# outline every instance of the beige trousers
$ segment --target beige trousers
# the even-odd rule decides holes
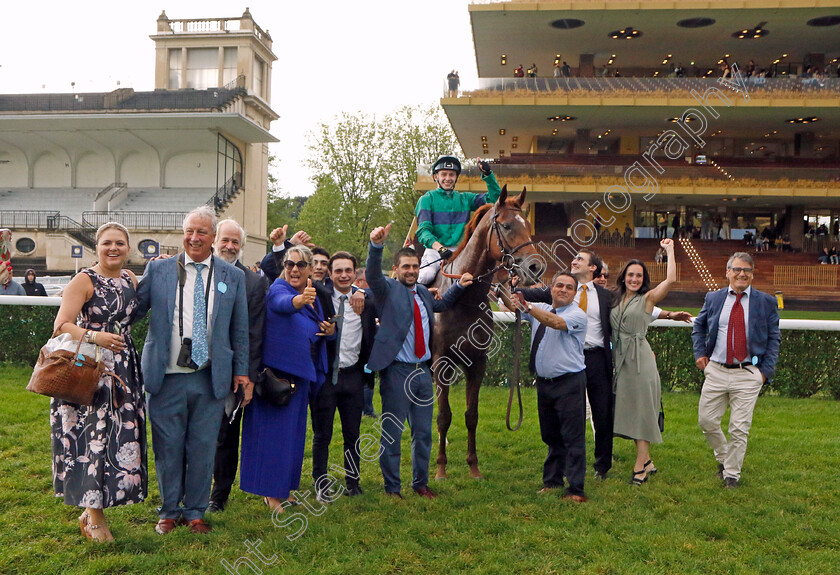
[[[717,460],[724,465],[723,476],[739,479],[743,463],[755,405],[763,383],[763,376],[757,367],[751,366],[738,369],[728,369],[711,360],[704,371],[705,377],[698,409],[698,419],[699,425]],[[721,428],[720,424],[728,404],[730,408],[729,437],[728,442]]]

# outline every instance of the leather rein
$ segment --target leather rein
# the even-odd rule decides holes
[[[508,381],[510,390],[506,416],[506,426],[509,431],[517,431],[521,426],[524,415],[521,396],[520,373],[520,360],[522,342],[521,311],[515,309],[511,374]],[[491,277],[500,270],[505,269],[511,279],[515,274],[515,270],[519,269],[514,256],[519,250],[536,242],[532,240],[522,243],[512,248],[504,238],[501,232],[500,225],[497,220],[499,213],[494,209],[494,213],[491,231],[488,235],[488,252],[491,248],[491,237],[495,231],[497,244],[502,254],[499,265],[489,271],[474,278],[475,282],[483,282],[487,277]],[[517,423],[512,428],[511,423],[511,413],[515,393],[517,397],[519,413]],[[448,274],[443,269],[444,264],[452,262],[443,262],[440,272],[445,277],[453,279],[461,279],[463,274]],[[522,212],[517,208],[507,208],[514,210]]]

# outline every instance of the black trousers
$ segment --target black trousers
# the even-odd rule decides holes
[[[239,446],[240,430],[243,410],[239,409],[232,423],[228,423],[228,416],[223,417],[218,436],[213,475],[213,488],[209,500],[223,506],[227,502],[237,471],[239,455]]]
[[[609,350],[601,348],[590,350],[585,350],[586,380],[586,385],[595,433],[594,470],[606,474],[612,466],[613,430],[615,408],[615,396],[612,389],[612,375],[607,371]]]
[[[545,487],[562,487],[564,483],[564,475],[568,481],[567,494],[584,495],[584,481],[586,470],[585,425],[585,403],[586,373],[582,371],[565,375],[555,380],[545,380],[537,377],[538,411],[542,441],[548,446],[548,454],[544,464],[543,483]]]
[[[323,385],[312,405],[313,425],[313,478],[317,488],[319,478],[328,473],[328,463],[329,447],[333,433],[335,411],[338,410],[341,422],[344,445],[344,465],[347,487],[351,488],[359,485],[359,456],[356,444],[359,437],[362,412],[364,404],[364,384],[361,366],[357,365],[339,374],[337,385],[331,384],[331,374],[327,374],[327,380]]]

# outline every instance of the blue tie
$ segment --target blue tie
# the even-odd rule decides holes
[[[201,367],[208,361],[209,357],[207,343],[207,322],[205,300],[205,293],[202,275],[202,271],[206,264],[193,263],[196,269],[196,278],[194,288],[192,344],[192,359],[195,364]]]

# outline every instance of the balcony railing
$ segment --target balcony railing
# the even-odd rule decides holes
[[[9,210],[2,210],[0,213],[0,228],[17,229],[25,229],[30,230],[44,228],[52,228],[51,223],[61,214],[57,211],[41,211]]]
[[[96,228],[108,222],[117,222],[132,230],[177,230],[181,229],[186,213],[180,212],[162,212],[100,211],[87,211],[82,213],[82,223]]]
[[[478,91],[458,91],[458,97],[501,95],[524,95],[555,92],[568,93],[582,92],[587,93],[594,92],[608,96],[639,95],[663,93],[667,95],[689,95],[692,89],[702,94],[710,87],[721,87],[717,78],[669,78],[627,77],[611,78],[593,77],[527,78],[480,78]],[[761,93],[768,95],[781,93],[806,95],[810,97],[822,95],[834,97],[840,92],[840,78],[827,78],[820,80],[813,78],[784,77],[778,78],[754,78],[745,78],[746,89],[750,93]],[[445,84],[444,89],[444,97],[450,97],[451,93]]]
[[[227,205],[239,192],[243,185],[242,176],[241,172],[237,172],[217,189],[216,193],[207,201],[207,205],[214,207],[218,211],[224,209]]]
[[[661,164],[665,171],[661,176],[661,180],[676,180],[686,178],[728,181],[736,185],[741,180],[774,181],[798,181],[824,182],[834,187],[840,186],[840,165],[836,164],[819,167],[796,167],[781,163],[756,166],[729,166],[723,161],[717,160],[725,169],[726,174],[732,175],[732,179],[712,165],[688,165],[684,163],[675,164],[663,160]],[[563,184],[562,179],[599,178],[623,178],[625,171],[640,157],[636,156],[627,156],[627,162],[581,163],[570,162],[519,164],[496,163],[492,164],[493,171],[499,180],[528,179],[551,179]],[[476,166],[468,166],[461,172],[461,178],[480,178],[480,173]],[[418,165],[419,178],[427,177],[431,182],[430,170],[432,165]]]

